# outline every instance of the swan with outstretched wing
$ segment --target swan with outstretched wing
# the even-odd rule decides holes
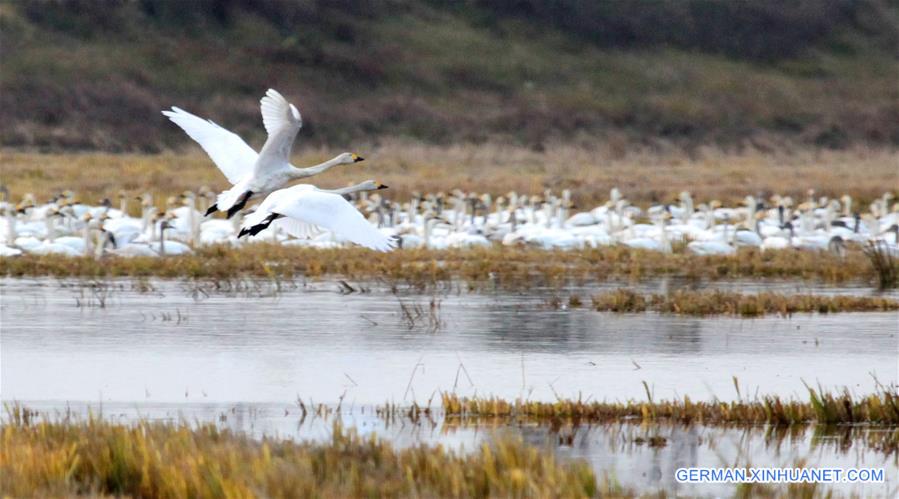
[[[398,245],[396,239],[383,233],[366,220],[364,216],[348,201],[343,197],[345,193],[387,188],[378,182],[368,181],[353,187],[336,191],[324,191],[306,183],[275,191],[267,196],[254,212],[245,217],[239,236],[255,235],[269,227],[273,223],[287,219],[291,222],[299,224],[288,229],[297,230],[305,225],[332,231],[338,237],[368,248],[379,251],[390,251]]]
[[[299,110],[274,89],[269,89],[260,102],[263,124],[269,136],[258,155],[241,137],[209,120],[205,120],[177,107],[161,112],[181,128],[203,148],[233,186],[217,196],[216,201],[207,211],[206,215],[219,211],[226,211],[229,218],[239,211],[252,199],[264,196],[282,187],[293,180],[313,176],[338,165],[356,163],[364,159],[355,153],[343,153],[323,163],[307,168],[298,168],[289,163],[293,142],[302,126],[302,118]]]

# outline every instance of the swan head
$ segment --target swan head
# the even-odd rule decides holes
[[[362,191],[371,191],[387,189],[390,187],[374,180],[366,180],[358,185],[355,190]]]
[[[337,157],[340,164],[350,164],[359,162],[364,161],[364,158],[357,154],[349,152],[346,152],[341,154]]]
[[[155,214],[154,218],[154,222],[159,224],[160,230],[164,230],[174,228],[171,224],[171,220],[172,218],[170,214],[166,212],[160,212]]]
[[[21,214],[25,213],[29,209],[34,208],[36,204],[33,194],[27,193],[19,203],[15,207],[17,212]]]

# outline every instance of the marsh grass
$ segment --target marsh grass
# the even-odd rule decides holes
[[[853,195],[860,206],[890,190],[897,190],[897,150],[858,147],[842,151],[794,148],[783,151],[745,150],[731,153],[711,146],[692,151],[627,148],[591,141],[590,145],[550,144],[543,151],[517,146],[490,143],[439,146],[389,139],[371,147],[356,148],[367,160],[355,166],[331,170],[313,183],[322,188],[340,187],[371,177],[390,186],[385,196],[396,201],[407,201],[413,193],[440,192],[455,189],[502,194],[512,190],[522,194],[543,194],[545,189],[570,189],[577,210],[587,211],[607,201],[611,187],[618,187],[629,200],[645,206],[652,202],[673,202],[680,191],[689,190],[698,202],[716,199],[729,204],[740,204],[746,195],[778,193],[805,200],[807,189],[814,188],[819,196]],[[115,203],[120,189],[129,194],[133,216],[139,208],[133,197],[149,190],[160,204],[168,196],[205,186],[221,190],[228,187],[226,180],[197,146],[186,146],[185,153],[166,153],[154,155],[96,153],[46,154],[0,150],[4,184],[15,200],[29,192],[44,200],[66,189],[74,190],[81,201],[95,203],[106,196]],[[326,149],[306,149],[292,158],[297,165],[316,164],[343,151]]]
[[[899,258],[893,256],[888,245],[883,241],[877,240],[866,243],[863,248],[864,253],[869,259],[877,277],[877,282],[880,289],[887,289],[899,286]]]
[[[389,287],[402,285],[422,289],[454,281],[466,283],[470,289],[488,288],[527,289],[533,287],[555,287],[575,283],[602,282],[610,279],[633,280],[656,276],[672,276],[697,280],[789,278],[834,283],[853,281],[873,282],[878,276],[861,250],[850,249],[843,258],[827,253],[787,250],[761,252],[745,248],[733,256],[698,256],[683,252],[668,254],[615,247],[569,251],[551,251],[496,245],[484,248],[440,250],[408,249],[385,253],[377,253],[359,248],[325,249],[301,248],[262,243],[237,248],[214,246],[198,248],[194,254],[161,258],[140,257],[128,258],[109,256],[100,259],[28,254],[10,258],[0,258],[0,275],[100,278],[122,277],[145,278],[149,276],[210,281],[212,288],[229,289],[239,285],[233,281],[252,277],[268,279],[276,289],[292,279],[337,276],[350,280],[375,280]]]
[[[488,414],[449,415],[439,431],[452,433],[457,427],[476,425],[480,432],[492,432],[491,442],[458,453],[425,444],[399,449],[373,435],[362,436],[338,423],[340,410],[321,405],[308,408],[309,417],[331,420],[330,437],[322,443],[298,442],[266,437],[259,440],[210,424],[140,422],[124,424],[103,419],[102,412],[82,417],[67,411],[50,418],[18,404],[6,406],[6,417],[0,429],[0,490],[12,497],[33,496],[250,497],[636,497],[637,492],[622,487],[611,472],[593,470],[581,460],[559,462],[550,449],[532,446],[499,430],[516,422],[554,423],[558,427],[546,445],[576,445],[575,431],[581,428],[589,432],[597,422],[629,448],[668,446],[666,425],[721,423],[721,419],[700,419],[709,411],[731,415],[724,423],[729,431],[742,428],[744,438],[763,438],[766,447],[808,438],[809,430],[813,452],[857,452],[858,446],[891,456],[899,449],[899,435],[895,415],[890,426],[879,426],[884,418],[877,416],[866,424],[837,425],[796,423],[758,425],[758,416],[749,425],[736,415],[761,412],[738,407],[747,403],[717,404],[721,409],[702,409],[702,404],[682,407],[682,413],[698,412],[698,417],[667,418],[665,410],[630,410],[622,417],[591,419],[585,416],[597,411],[574,410],[581,402],[555,403],[556,409],[539,409],[534,403],[513,403],[513,407],[539,415],[510,414],[494,400]],[[830,411],[848,410],[873,417],[895,408],[895,396],[888,402],[886,392],[846,403],[849,393],[814,393]],[[806,498],[827,494],[821,487],[740,487],[744,497],[795,497],[794,493],[807,491]],[[407,414],[408,408],[386,406],[375,412],[388,423]],[[718,443],[710,433],[699,443],[713,449]],[[794,414],[815,413],[816,409],[796,410]],[[303,419],[307,416],[307,405],[300,401]],[[649,420],[632,414],[657,414]],[[801,460],[793,466],[806,466]]]
[[[445,325],[445,321],[441,317],[441,300],[436,297],[432,297],[426,305],[416,302],[411,302],[403,300],[400,296],[394,293],[398,303],[401,324],[410,330],[417,329],[423,329],[431,333],[437,332]]]
[[[789,316],[795,313],[821,313],[883,311],[899,310],[899,301],[876,296],[840,296],[783,294],[771,292],[764,292],[748,294],[716,290],[706,291],[678,290],[668,294],[653,294],[645,295],[626,288],[595,295],[592,300],[593,308],[598,311],[639,313],[649,311],[674,314],[702,316],[713,315],[737,315],[748,317],[776,314],[782,316]]]
[[[260,441],[207,424],[194,425],[141,422],[131,425],[111,423],[93,415],[83,422],[70,419],[43,422],[23,415],[28,409],[13,407],[3,428],[0,450],[0,490],[12,497],[37,496],[104,495],[143,497],[300,497],[590,497],[597,493],[597,480],[586,462],[558,463],[553,454],[525,444],[520,438],[498,438],[470,453],[452,453],[439,446],[420,445],[400,450],[374,436],[363,436],[334,423],[330,440],[324,443],[303,443],[265,438]]]
[[[899,395],[883,386],[877,393],[864,396],[854,396],[846,389],[840,392],[830,392],[809,387],[809,401],[784,400],[776,396],[767,396],[753,400],[739,400],[731,402],[696,402],[687,397],[682,400],[654,401],[650,398],[645,402],[631,401],[620,403],[562,399],[552,402],[543,402],[520,399],[510,401],[492,397],[463,397],[447,392],[442,394],[443,409],[448,418],[501,418],[507,420],[550,422],[571,421],[575,423],[597,423],[621,421],[665,422],[687,424],[758,424],[785,425],[816,423],[825,425],[866,423],[874,425],[899,426]]]

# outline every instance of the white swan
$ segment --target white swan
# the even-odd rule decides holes
[[[321,173],[334,166],[362,161],[363,158],[353,153],[343,153],[328,161],[308,168],[295,168],[289,161],[293,141],[303,124],[299,110],[275,90],[269,89],[261,100],[261,111],[268,138],[258,154],[240,137],[209,120],[205,120],[174,106],[162,113],[181,128],[203,148],[234,187],[219,194],[215,203],[207,210],[206,215],[222,210],[227,212],[229,218],[245,206],[248,200],[266,195],[283,186],[292,180],[307,177]]]
[[[339,193],[323,191],[309,184],[302,184],[276,191],[265,198],[256,211],[246,217],[238,237],[258,234],[276,220],[286,218],[332,231],[336,236],[368,248],[380,251],[390,251],[396,247],[397,241],[381,232],[367,221],[363,215]],[[376,189],[385,188],[378,183]]]
[[[8,246],[5,244],[0,243],[0,257],[11,257],[18,256],[22,254],[22,250],[12,247]]]
[[[159,256],[176,255],[191,254],[192,252],[191,248],[185,244],[175,241],[166,240],[165,235],[165,231],[172,228],[169,217],[163,217],[160,225],[158,247],[157,253],[158,251]]]

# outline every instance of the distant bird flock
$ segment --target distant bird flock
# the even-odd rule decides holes
[[[652,206],[645,210],[630,203],[616,187],[611,190],[608,201],[590,210],[576,212],[569,190],[531,195],[509,192],[501,196],[457,190],[433,193],[416,193],[406,202],[392,201],[379,193],[386,185],[370,180],[341,189],[326,190],[307,184],[288,185],[291,181],[314,176],[336,166],[354,164],[364,159],[356,153],[344,153],[318,165],[300,169],[288,163],[292,144],[303,123],[299,110],[271,88],[261,100],[261,110],[268,137],[259,154],[234,133],[176,107],[162,113],[194,139],[208,154],[233,187],[218,194],[204,187],[166,199],[164,209],[159,210],[150,192],[133,199],[120,191],[117,208],[109,198],[94,205],[82,203],[72,191],[64,191],[41,203],[30,193],[15,203],[3,189],[0,256],[9,257],[24,253],[78,256],[164,256],[190,253],[197,247],[216,244],[236,246],[262,241],[317,248],[332,248],[355,244],[382,252],[398,248],[463,248],[497,244],[554,249],[574,249],[618,245],[650,251],[671,252],[673,243],[685,244],[688,251],[701,255],[730,255],[740,247],[842,252],[847,244],[876,241],[893,256],[899,256],[899,207],[889,192],[865,207],[857,206],[849,195],[836,199],[815,196],[812,190],[802,202],[786,196],[746,197],[741,205],[726,207],[716,200],[696,204],[688,191],[680,193],[677,203]],[[132,210],[134,201],[139,202],[139,210]]]

